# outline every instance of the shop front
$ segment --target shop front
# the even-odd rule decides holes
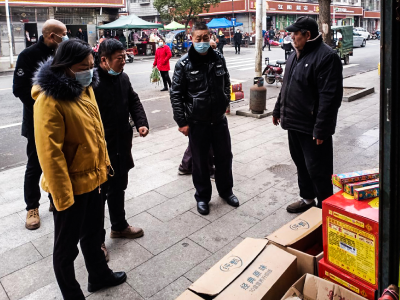
[[[364,14],[364,28],[366,28],[368,32],[370,32],[372,33],[373,31],[380,30],[380,12],[369,11],[365,11]]]

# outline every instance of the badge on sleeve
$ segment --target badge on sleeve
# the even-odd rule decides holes
[[[17,71],[17,75],[19,76],[23,76],[24,74],[24,72],[22,68],[19,68]]]

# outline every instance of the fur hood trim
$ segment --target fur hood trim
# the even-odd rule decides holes
[[[65,73],[61,72],[55,72],[52,70],[50,68],[53,58],[49,58],[48,60],[40,63],[38,68],[34,75],[33,80],[33,85],[39,85],[41,90],[47,95],[57,100],[67,101],[71,101],[78,100],[85,88],[79,82],[72,78],[68,77]],[[96,87],[99,83],[99,77],[96,69],[94,69],[93,75],[92,82],[89,86]]]

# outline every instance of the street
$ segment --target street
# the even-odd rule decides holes
[[[0,113],[0,171],[22,165],[26,163],[26,157],[25,153],[26,143],[26,139],[20,136],[22,115],[22,104],[12,93],[12,75],[0,76],[0,102],[2,106]],[[171,105],[170,105],[168,92],[160,92],[162,85],[151,84],[149,79],[151,71],[153,60],[135,57],[135,61],[131,64],[127,63],[125,71],[129,76],[135,91],[139,94],[146,111],[150,124],[150,130],[154,132],[163,129],[176,125],[172,117]],[[234,48],[227,45],[224,49],[227,64],[230,75],[233,82],[242,82],[245,95],[245,99],[248,99],[250,87],[252,83],[254,75],[254,70],[255,48],[242,48],[240,55],[235,55]],[[343,72],[343,77],[348,77],[374,69],[376,69],[379,62],[379,41],[367,41],[367,46],[364,48],[354,48],[354,57],[350,57],[350,64],[345,66]],[[269,57],[271,63],[284,58],[284,51],[279,47],[271,47],[271,51],[263,50],[263,68],[264,66],[264,58]],[[269,99],[277,96],[280,89],[280,84],[267,85],[267,98]],[[171,68],[170,76],[172,79],[173,69],[179,58],[171,58]],[[248,104],[248,101],[243,101],[234,105],[235,107]]]

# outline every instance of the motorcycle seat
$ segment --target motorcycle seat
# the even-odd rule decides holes
[[[277,60],[276,63],[277,64],[283,65],[287,63],[286,62],[285,60]]]

